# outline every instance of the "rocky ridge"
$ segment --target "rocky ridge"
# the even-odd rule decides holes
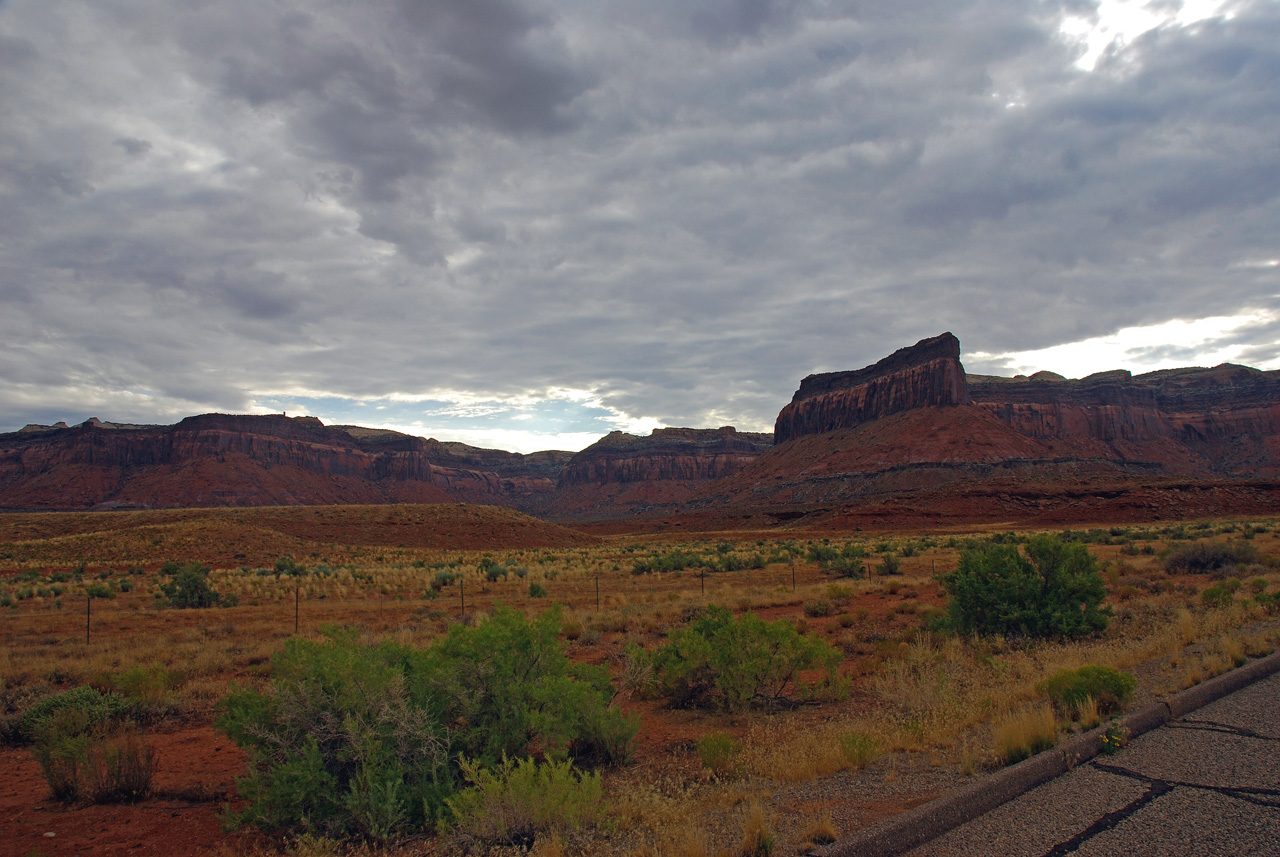
[[[423,502],[462,502],[501,505],[547,517],[574,521],[705,517],[708,526],[768,525],[861,509],[860,514],[921,514],[962,504],[966,514],[1052,516],[1054,509],[1102,507],[1122,496],[1146,497],[1132,507],[1167,513],[1190,497],[1215,498],[1195,508],[1280,510],[1280,375],[1232,364],[1140,374],[1114,370],[1075,380],[1044,372],[1011,378],[965,374],[957,338],[946,332],[903,349],[864,369],[809,375],[779,414],[774,435],[719,429],[660,428],[645,438],[616,431],[576,454],[552,451],[523,455],[354,426],[326,426],[313,417],[201,415],[170,426],[142,426],[89,420],[79,425],[32,426],[0,437],[0,509],[55,509]]]

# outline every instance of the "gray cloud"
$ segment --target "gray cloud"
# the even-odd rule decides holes
[[[758,0],[642,4],[577,0],[380,0],[363,4],[230,1],[190,5],[116,0],[81,6],[12,0],[0,12],[0,334],[5,336],[0,424],[12,428],[85,400],[102,418],[144,421],[200,409],[245,409],[257,397],[422,395],[446,389],[497,398],[557,387],[597,390],[611,408],[680,425],[767,427],[806,373],[862,366],[909,342],[951,328],[972,352],[1035,349],[1165,320],[1276,308],[1276,271],[1244,265],[1280,257],[1280,9],[1262,0],[1236,4],[1233,17],[1147,33],[1085,73],[1058,28],[1062,14],[1096,15],[1094,5],[1026,2],[774,3]],[[1259,327],[1241,335],[1246,354],[1274,361],[1280,332]]]

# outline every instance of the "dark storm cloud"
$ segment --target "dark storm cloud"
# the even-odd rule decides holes
[[[301,398],[439,397],[448,391],[486,400],[559,388],[594,391],[607,408],[672,424],[767,427],[806,373],[860,367],[903,345],[950,328],[971,352],[1027,350],[1175,319],[1276,311],[1280,218],[1280,9],[1268,1],[1236,4],[1233,17],[1162,28],[1108,52],[1092,72],[1074,66],[1081,50],[1058,32],[1064,15],[1098,16],[1096,4],[1004,0],[877,2],[442,0],[181,4],[111,0],[81,6],[17,0],[0,9],[0,335],[0,423],[11,428],[55,412],[134,421]],[[1261,323],[1237,332],[1244,354],[1272,361],[1280,331]]]

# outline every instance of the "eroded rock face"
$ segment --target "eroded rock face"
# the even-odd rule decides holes
[[[461,501],[514,506],[536,506],[554,489],[559,470],[571,455],[566,452],[539,453],[536,457],[473,448],[377,430],[350,431],[325,425],[313,417],[210,414],[187,418],[172,426],[122,426],[93,420],[68,428],[51,427],[0,435],[0,506],[7,508],[81,509],[102,506],[281,505],[327,503],[431,502]]]
[[[965,374],[959,360],[960,346],[958,339],[949,332],[919,342],[861,370],[810,375],[803,380],[791,403],[782,410],[775,423],[774,443],[781,444],[802,436],[852,428],[873,420],[922,407],[963,405],[969,402]]]
[[[615,431],[573,456],[560,475],[560,487],[582,484],[623,483],[657,480],[710,481],[729,475],[770,448],[773,439],[770,434],[738,432],[732,426],[716,429],[665,428],[654,430],[647,438]]]
[[[744,468],[772,446],[772,434],[739,432],[731,426],[717,429],[659,428],[646,437],[614,432],[574,456],[562,472],[553,501],[546,512],[561,518],[615,518],[678,509],[699,491]]]

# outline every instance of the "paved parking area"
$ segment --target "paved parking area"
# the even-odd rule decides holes
[[[1060,857],[1064,855],[1151,857],[1158,855],[1215,855],[1275,857],[1280,854],[1280,677],[1278,673],[1140,737],[1114,756],[1101,756],[912,851],[910,857],[958,857],[962,855],[1007,855],[1011,857]]]

